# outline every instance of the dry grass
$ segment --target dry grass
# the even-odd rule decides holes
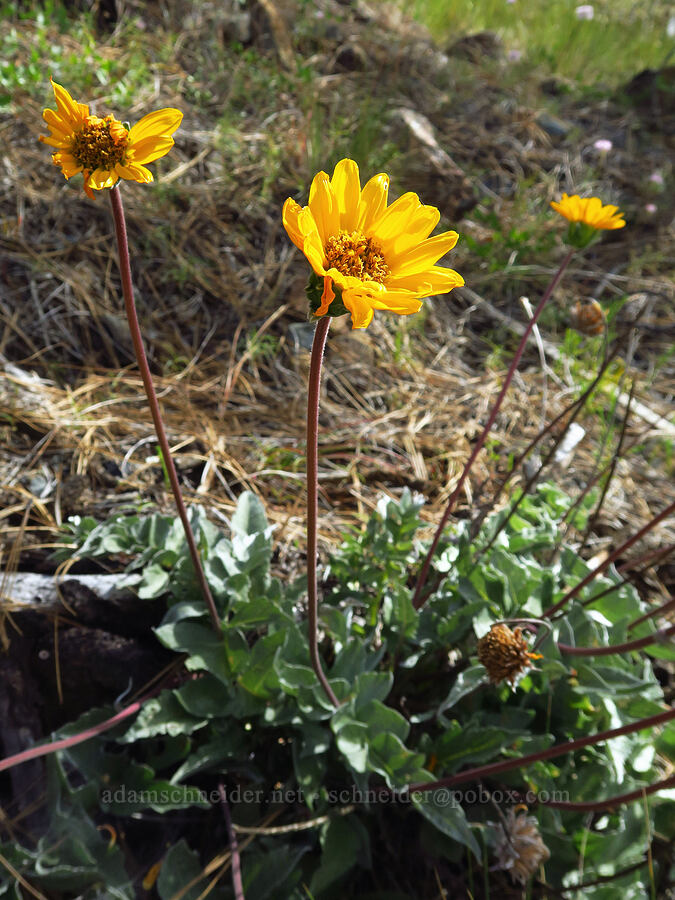
[[[345,8],[331,30],[305,20],[296,30],[265,18],[263,4],[252,20],[252,50],[230,51],[227,21],[209,6],[185,21],[178,4],[161,6],[163,19],[146,23],[145,49],[155,76],[128,115],[132,121],[158,105],[177,105],[186,112],[174,152],[157,165],[157,185],[124,185],[139,310],[169,433],[188,498],[222,520],[245,487],[263,496],[284,556],[304,548],[304,403],[308,351],[302,347],[306,267],[282,231],[279,208],[287,194],[301,196],[314,172],[350,152],[368,173],[387,165],[397,190],[415,189],[467,238],[451,261],[488,305],[476,304],[468,292],[435,299],[415,321],[381,317],[362,335],[335,324],[326,361],[321,442],[322,538],[329,545],[367,514],[378,494],[408,486],[428,496],[427,519],[437,519],[498,388],[509,350],[485,362],[492,350],[513,345],[513,333],[489,311],[523,322],[520,294],[538,295],[559,259],[561,225],[546,209],[561,188],[595,190],[625,207],[632,226],[606,240],[570,271],[544,326],[547,339],[562,339],[570,307],[579,296],[596,296],[611,306],[640,291],[648,301],[635,328],[621,326],[625,384],[636,381],[638,398],[658,414],[667,415],[673,394],[672,325],[672,232],[661,214],[645,219],[651,167],[667,171],[666,136],[638,110],[610,100],[552,99],[532,85],[508,88],[508,64],[497,53],[480,66],[459,57],[442,57],[422,31],[394,21],[389,32]],[[21,535],[22,567],[44,565],[44,548],[59,540],[58,528],[69,514],[106,516],[144,501],[170,508],[125,324],[106,196],[90,203],[76,183],[66,185],[37,140],[44,98],[16,94],[13,114],[0,120],[5,146],[2,205],[0,327],[0,497],[4,560]],[[602,528],[612,540],[640,526],[673,497],[671,439],[635,417],[628,430],[643,446],[620,465],[603,510]],[[497,421],[494,451],[481,456],[459,514],[485,502],[508,453],[522,448],[541,426],[542,370],[534,347]],[[569,468],[551,474],[574,492],[593,471],[611,404],[607,398],[582,419],[589,433]],[[594,346],[587,345],[549,380],[547,415],[556,415],[577,393]],[[119,63],[131,34],[120,25],[113,37],[102,35],[98,53]],[[589,149],[596,137],[611,136],[618,148],[601,167]],[[552,136],[546,105],[569,124],[565,137]],[[266,72],[279,71],[271,97],[264,91]],[[301,68],[289,72],[289,46]],[[401,108],[423,117],[415,127]]]

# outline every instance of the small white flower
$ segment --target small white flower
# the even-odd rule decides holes
[[[653,203],[649,203],[644,206],[645,212],[646,212],[650,215],[654,215],[657,211],[657,206]]]
[[[593,146],[600,154],[605,154],[612,150],[613,146],[612,141],[607,139],[599,139],[595,141]]]
[[[581,20],[592,20],[594,17],[594,7],[591,5],[579,5],[575,10],[576,17]]]
[[[649,175],[648,181],[657,185],[661,187],[664,183],[664,178],[661,172],[655,171]]]
[[[509,62],[519,62],[522,57],[522,51],[518,49],[510,49],[507,54],[507,58]]]

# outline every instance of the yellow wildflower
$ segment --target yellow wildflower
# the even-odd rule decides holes
[[[454,230],[429,238],[439,221],[440,213],[435,207],[423,205],[415,193],[407,193],[388,206],[389,177],[385,174],[374,175],[361,189],[358,166],[353,160],[344,159],[337,164],[331,179],[325,172],[318,173],[312,181],[308,206],[302,207],[291,198],[286,199],[282,215],[284,226],[291,240],[306,256],[315,274],[307,290],[315,316],[351,314],[353,328],[367,328],[377,308],[404,315],[419,311],[423,298],[448,292],[465,282],[457,272],[435,264],[457,243],[458,235]]]
[[[569,196],[564,192],[559,202],[551,201],[551,207],[571,222],[585,224],[596,230],[612,230],[621,228],[625,226],[624,213],[619,211],[617,206],[609,205],[603,206],[601,201],[598,197],[582,198],[578,195]]]
[[[147,114],[129,130],[111,115],[102,118],[90,114],[88,105],[76,102],[64,87],[51,80],[58,110],[44,109],[43,116],[50,130],[50,136],[41,135],[39,140],[57,149],[52,156],[53,163],[60,167],[66,179],[81,172],[84,178],[84,190],[93,199],[93,191],[113,187],[120,178],[145,183],[153,181],[152,173],[144,166],[167,154],[174,143],[172,136],[182,120],[182,114],[178,109],[166,108]]]

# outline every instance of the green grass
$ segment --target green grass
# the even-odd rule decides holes
[[[641,3],[630,0],[602,0],[593,2],[594,16],[592,21],[578,20],[575,11],[579,3],[573,0],[488,0],[413,0],[412,4],[405,3],[406,10],[427,26],[439,44],[450,44],[465,35],[485,30],[496,32],[502,39],[506,51],[515,50],[523,54],[516,67],[542,67],[550,73],[570,78],[583,84],[592,84],[600,79],[616,85],[644,68],[660,68],[673,53],[675,44],[665,31],[672,8],[663,0]]]

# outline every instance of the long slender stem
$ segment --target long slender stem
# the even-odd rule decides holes
[[[530,335],[543,309],[561,278],[575,251],[570,250],[564,258],[537,306],[524,331],[498,396],[485,426],[448,501],[445,511],[437,529],[419,575],[413,599],[413,605],[417,610],[422,606],[426,598],[422,598],[422,591],[426,582],[431,562],[456,500],[473,465],[488,436],[500,409],[507,391],[512,381]]]
[[[675,786],[675,774],[662,780],[626,793],[598,801],[575,801],[537,800],[538,804],[553,808],[580,812],[598,812],[624,804]]]
[[[522,768],[536,762],[554,758],[590,745],[598,744],[607,740],[657,726],[675,718],[675,709],[671,709],[620,727],[556,745],[529,755],[508,759],[463,771],[451,776],[431,782],[409,785],[408,793],[429,791],[436,788],[449,787],[470,781],[474,781],[515,769]]]
[[[144,702],[157,692],[153,692],[139,700],[134,702],[117,713],[112,717],[100,723],[74,735],[24,750],[0,760],[0,772],[20,764],[76,745],[85,741],[114,727],[122,721],[140,710]]]
[[[577,596],[584,587],[591,582],[613,562],[661,521],[675,511],[675,500],[629,539],[616,549],[600,564],[590,572],[576,585],[565,594],[561,599],[542,614],[542,618],[549,618],[561,608],[570,600]]]
[[[329,316],[323,316],[318,321],[315,332],[311,355],[308,390],[307,433],[307,552],[308,618],[310,658],[313,668],[326,694],[336,708],[340,705],[324,673],[318,650],[318,638],[317,535],[318,511],[318,440],[320,385],[321,369],[326,340],[331,320]]]
[[[120,190],[118,186],[109,191],[119,252],[119,263],[125,307],[133,345],[165,466],[167,471],[178,513],[182,523],[190,554],[201,589],[209,610],[213,629],[221,637],[222,631],[219,616],[204,571],[182,496],[177,474],[166,435],[144,348],[134,300],[126,226]]]
[[[587,656],[602,656],[634,651],[644,647],[659,643],[666,638],[675,634],[675,625],[662,629],[650,635],[620,644],[595,647],[578,647],[557,642],[557,649],[564,655]]]
[[[235,900],[245,900],[242,877],[240,854],[236,834],[233,825],[224,785],[221,780],[218,785],[220,799],[229,839],[231,858],[233,888],[235,896]]]

